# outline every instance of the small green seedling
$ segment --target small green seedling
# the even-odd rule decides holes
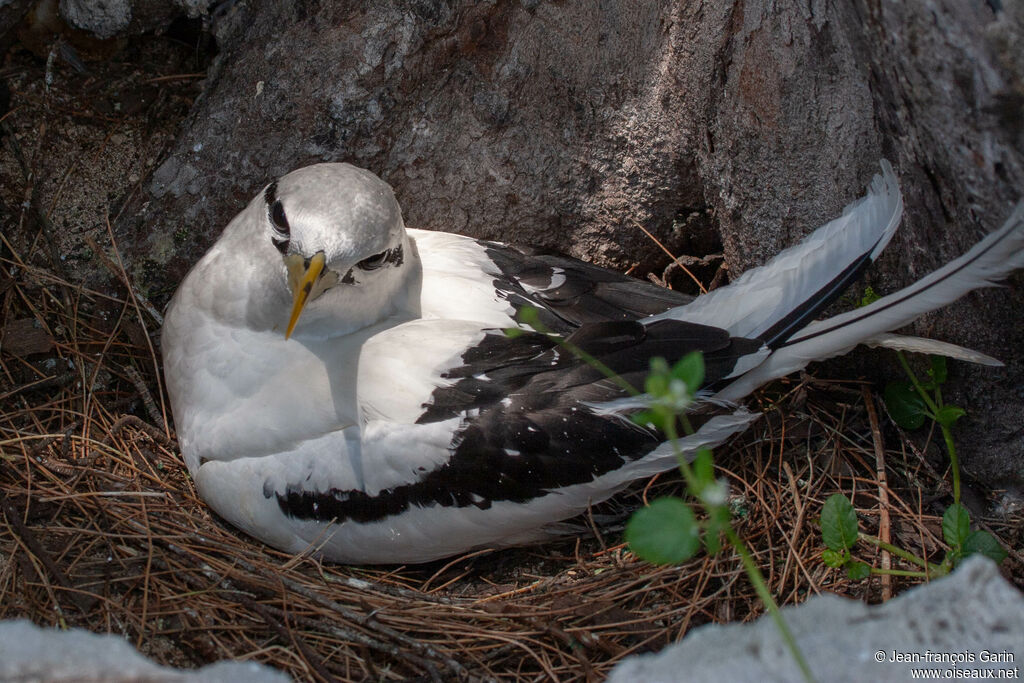
[[[712,451],[705,447],[698,448],[692,464],[678,446],[680,424],[687,435],[695,433],[685,413],[695,400],[696,390],[702,385],[705,371],[703,357],[699,352],[692,352],[670,367],[663,358],[652,359],[650,372],[645,382],[646,408],[631,417],[637,424],[657,427],[673,446],[679,467],[686,483],[686,490],[706,512],[706,520],[699,520],[689,504],[679,497],[662,497],[634,513],[627,525],[625,538],[631,550],[639,557],[654,564],[676,564],[692,558],[703,545],[710,555],[721,551],[723,537],[736,551],[759,597],[768,610],[806,680],[814,680],[811,672],[782,616],[763,576],[749,551],[733,527],[726,483],[715,478]]]
[[[888,413],[895,423],[907,430],[920,429],[930,419],[939,426],[950,458],[954,501],[944,512],[942,523],[943,537],[950,549],[940,563],[932,563],[870,535],[859,532],[856,512],[848,498],[839,492],[828,499],[822,509],[821,524],[823,538],[826,548],[821,559],[830,567],[845,569],[849,578],[856,580],[867,578],[871,574],[885,574],[931,578],[945,575],[970,554],[981,554],[1000,564],[1008,555],[992,535],[982,530],[970,530],[970,513],[960,502],[960,479],[958,458],[952,433],[952,425],[966,413],[960,406],[943,404],[941,388],[948,376],[945,357],[931,356],[925,382],[920,381],[902,352],[897,352],[898,357],[910,381],[891,382],[884,388],[883,397]],[[858,539],[866,541],[918,566],[921,570],[900,570],[875,568],[853,558],[851,552]]]
[[[700,521],[687,501],[677,497],[664,497],[635,512],[627,524],[625,538],[630,550],[642,559],[657,565],[677,564],[692,558],[703,545],[710,555],[721,551],[723,537],[736,551],[759,597],[772,617],[787,647],[807,681],[814,681],[809,667],[783,618],[763,576],[753,557],[732,526],[726,483],[715,478],[712,451],[704,446],[698,449],[692,463],[679,446],[680,426],[687,436],[695,432],[686,416],[705,377],[704,359],[700,352],[690,353],[671,366],[664,358],[652,358],[642,393],[593,356],[543,327],[536,308],[520,309],[518,320],[551,339],[605,375],[631,396],[643,399],[644,407],[630,416],[635,424],[660,430],[672,447],[686,484],[686,492],[695,498],[706,513],[706,519]],[[507,329],[506,334],[513,338],[526,333],[520,329]]]

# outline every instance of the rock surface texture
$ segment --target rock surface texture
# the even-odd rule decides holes
[[[907,201],[904,224],[873,277],[876,289],[888,292],[949,260],[1004,220],[1024,187],[1024,132],[1019,111],[1024,100],[1024,10],[1020,5],[942,0],[919,3],[638,2],[615,0],[594,6],[531,0],[486,2],[394,1],[381,3],[254,0],[218,6],[214,28],[221,52],[175,146],[134,198],[115,227],[135,262],[135,276],[159,303],[229,220],[265,183],[295,167],[324,160],[353,162],[377,172],[395,187],[409,225],[548,247],[618,268],[662,269],[669,261],[641,227],[675,253],[702,255],[721,249],[731,273],[756,265],[835,215],[863,189],[881,156],[895,163]],[[918,324],[916,332],[972,346],[1008,361],[1005,370],[955,368],[959,397],[972,416],[960,424],[967,470],[998,487],[1024,484],[1024,323],[1019,313],[1024,301],[1019,276],[1012,291],[982,293]]]
[[[1024,654],[1024,596],[1000,576],[998,569],[987,559],[974,556],[948,577],[911,590],[876,608],[828,594],[813,597],[805,604],[782,611],[817,680],[839,682],[879,681],[906,681],[916,677],[911,670],[938,670],[937,678],[1019,678]],[[693,630],[679,643],[657,654],[628,657],[609,675],[608,683],[681,683],[685,681],[801,681],[800,671],[783,645],[771,617],[764,616],[753,624],[709,625]]]
[[[59,15],[73,28],[85,31],[100,39],[129,34],[163,30],[175,18],[182,15],[195,16],[205,13],[211,4],[211,0],[59,0]]]
[[[229,683],[242,680],[253,683],[283,683],[290,680],[286,675],[253,662],[219,662],[194,671],[172,669],[156,665],[142,656],[124,639],[114,635],[98,635],[82,629],[57,630],[41,628],[26,620],[0,621],[0,681],[106,681],[110,683],[137,681],[196,683]]]

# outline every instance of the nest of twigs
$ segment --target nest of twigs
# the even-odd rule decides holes
[[[681,492],[679,479],[667,474],[616,498],[581,521],[582,536],[532,548],[479,552],[424,566],[370,568],[333,565],[280,553],[227,526],[199,500],[181,459],[161,388],[156,315],[121,281],[100,292],[64,280],[5,242],[1,276],[0,419],[0,618],[26,617],[39,624],[121,634],[157,663],[192,668],[220,659],[254,659],[306,680],[590,680],[600,678],[626,655],[658,650],[700,624],[754,619],[764,611],[732,550],[698,558],[682,566],[656,567],[637,560],[621,544],[621,524],[599,525],[597,520],[624,516],[650,498]],[[923,556],[938,557],[943,549],[936,511],[949,500],[944,470],[880,416],[869,386],[803,378],[762,392],[758,400],[767,417],[716,456],[720,475],[730,482],[738,531],[748,543],[781,604],[793,604],[825,590],[877,602],[906,587],[908,580],[849,582],[841,573],[823,566],[817,520],[822,502],[836,490],[852,494],[866,529]],[[1013,547],[1011,524],[989,520],[989,529]],[[901,566],[866,546],[857,549],[864,560]],[[109,267],[119,266],[116,250],[106,247]],[[1020,556],[1013,554],[1005,569],[1020,571]]]

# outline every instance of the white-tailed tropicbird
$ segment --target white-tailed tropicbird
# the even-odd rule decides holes
[[[811,320],[874,260],[893,235],[902,214],[902,200],[892,169],[884,161],[866,196],[846,208],[840,217],[735,282],[695,299],[566,257],[546,255],[448,233],[406,229],[391,188],[374,174],[346,164],[319,164],[294,171],[267,186],[232,222],[180,285],[167,313],[162,342],[166,378],[182,452],[202,498],[231,523],[277,548],[296,553],[311,549],[328,559],[351,563],[423,562],[480,547],[513,545],[541,538],[546,525],[572,517],[636,479],[675,467],[675,459],[660,433],[634,425],[624,416],[636,408],[617,385],[543,334],[505,335],[522,306],[537,307],[542,324],[603,361],[635,386],[641,386],[654,355],[673,361],[694,350],[704,351],[709,412],[697,433],[682,440],[683,449],[718,445],[757,417],[735,403],[762,384],[862,343],[893,344],[892,330],[1024,265],[1024,203],[1006,223],[963,256],[915,284],[862,308],[815,323]],[[899,338],[900,344],[927,349],[927,341]]]

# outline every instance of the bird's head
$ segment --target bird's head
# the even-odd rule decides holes
[[[368,171],[343,163],[326,163],[305,167],[289,173],[264,189],[261,214],[262,238],[278,252],[283,262],[283,273],[292,301],[285,337],[290,337],[304,312],[330,289],[338,290],[325,300],[337,298],[337,306],[322,306],[329,315],[334,308],[343,308],[359,317],[366,317],[352,308],[382,308],[406,280],[412,257],[399,206],[389,185]],[[307,319],[319,315],[310,310]]]

